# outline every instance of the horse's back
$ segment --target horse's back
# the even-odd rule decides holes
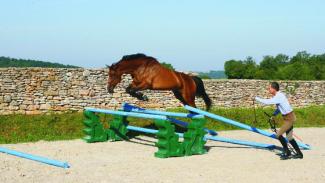
[[[150,86],[151,84],[152,89],[159,89],[166,90],[170,89],[185,90],[183,89],[191,90],[195,90],[196,86],[194,81],[192,77],[182,72],[174,71],[163,66],[158,60],[153,57],[147,56],[143,54],[134,54],[132,55],[127,55],[122,58],[123,61],[126,61],[129,66],[130,67],[134,66],[135,72],[133,72],[134,78],[138,81],[146,81]]]

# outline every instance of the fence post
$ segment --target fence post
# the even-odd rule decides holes
[[[93,112],[89,111],[85,110],[87,111],[84,111],[85,120],[83,122],[86,127],[83,131],[87,136],[83,138],[87,143],[98,142],[103,142],[108,140],[107,137],[107,133],[106,133],[102,123],[100,122],[99,117]]]
[[[114,115],[114,116],[113,120],[109,123],[109,129],[107,129],[107,132],[108,140],[115,141],[125,140],[129,139],[126,134],[128,133],[126,122],[127,124],[126,118],[127,118],[126,116]]]
[[[175,127],[169,121],[165,120],[155,120],[155,124],[159,129],[158,133],[156,134],[159,141],[154,144],[158,147],[158,151],[155,153],[155,157],[161,158],[165,158],[178,156],[182,156],[184,155],[183,150],[183,148],[180,142],[178,141],[179,137],[175,132]]]
[[[184,140],[182,145],[183,145],[185,155],[188,156],[198,154],[202,154],[206,153],[206,148],[205,150],[204,146],[206,142],[204,139],[206,132],[204,129],[204,126],[206,122],[206,119],[203,118],[199,119],[193,118],[191,123],[189,123],[187,132],[184,133]]]

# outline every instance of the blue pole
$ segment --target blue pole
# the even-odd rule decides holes
[[[154,134],[158,133],[158,130],[150,129],[139,127],[128,125],[127,128],[128,130],[141,132],[145,133]],[[179,137],[183,137],[183,133],[176,133]]]
[[[172,112],[161,111],[153,110],[146,109],[131,105],[127,103],[123,103],[123,105],[122,106],[124,111],[131,112],[136,112],[150,114],[160,115],[167,116],[177,117],[188,118],[204,118],[204,116],[203,115],[193,114],[184,113]]]
[[[256,147],[261,148],[274,149],[276,147],[275,145],[259,143],[255,142],[239,140],[236,139],[226,138],[218,136],[205,136],[205,139],[216,141],[218,141],[228,143],[243,145],[248,146]]]
[[[0,147],[0,152],[16,156],[23,158],[28,159],[39,162],[55,166],[64,168],[68,168],[71,166],[66,162],[62,162],[55,160],[49,159],[44,157],[38,156],[33,155],[9,149]]]
[[[129,125],[127,127],[128,130],[142,132],[144,133],[155,134],[159,131],[158,130],[143,128]]]
[[[188,106],[186,104],[185,109],[186,109],[193,112],[204,115],[213,119],[229,124],[236,126],[240,128],[246,129],[246,130],[254,132],[271,138],[276,139],[277,139],[275,134],[259,129],[242,123],[226,118],[221,116],[204,111],[190,106]],[[305,149],[310,149],[310,146],[306,144],[299,142],[297,142],[299,146]]]
[[[166,112],[162,111],[150,110],[146,109],[131,105],[127,103],[123,103],[123,110],[125,111],[132,112],[136,112],[148,114],[153,114],[169,116],[177,117],[192,118],[204,118],[204,116],[202,115],[196,115],[184,113]],[[180,120],[174,119],[176,118],[167,117],[168,120],[173,123],[177,124],[181,126],[186,127],[188,126],[188,123],[185,122]],[[205,131],[214,136],[218,134],[217,133],[216,131],[205,128],[204,129]]]
[[[206,140],[210,140],[223,142],[228,143],[236,144],[248,146],[260,148],[266,148],[271,149],[275,148],[275,145],[266,144],[253,142],[240,140],[215,136],[207,136],[207,135],[203,138]],[[128,125],[127,128],[128,130],[141,132],[146,133],[155,134],[159,131],[157,130],[144,128],[132,126]],[[177,133],[177,134],[179,137],[183,137],[183,133]]]
[[[157,115],[147,114],[131,112],[117,111],[105,109],[89,108],[88,107],[84,109],[88,111],[102,113],[115,115],[128,116],[134,117],[141,118],[156,119],[167,120],[167,117],[165,116]]]
[[[171,122],[177,124],[181,126],[186,127],[188,126],[188,123],[184,122],[180,120],[176,120],[178,119],[168,117],[167,119]],[[219,135],[218,134],[216,131],[205,128],[204,127],[204,131],[208,133],[213,136]]]

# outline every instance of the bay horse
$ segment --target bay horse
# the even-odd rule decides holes
[[[137,54],[127,55],[123,56],[121,60],[109,66],[109,76],[107,85],[107,89],[109,93],[113,93],[116,86],[121,80],[121,76],[124,74],[130,74],[133,80],[131,84],[126,88],[126,92],[137,99],[147,101],[149,98],[139,91],[148,89],[153,90],[171,90],[174,94],[177,99],[184,105],[189,105],[196,108],[195,101],[196,96],[202,97],[206,105],[206,109],[209,110],[211,106],[211,100],[207,94],[205,90],[204,85],[202,79],[196,76],[190,76],[181,72],[174,71],[167,68],[160,64],[155,58],[148,56],[144,54],[139,53]]]

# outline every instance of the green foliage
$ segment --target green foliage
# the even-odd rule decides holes
[[[275,80],[325,80],[325,54],[319,55],[311,55],[304,51],[298,53],[290,59],[287,55],[281,54],[276,55],[278,56],[265,56],[258,66],[255,61],[250,57],[245,60],[230,60],[226,62],[224,66],[226,75],[230,79],[252,79]]]
[[[83,137],[84,135],[83,131],[84,127],[83,123],[84,119],[83,113],[68,112],[63,114],[53,114],[31,115],[0,115],[0,143],[13,143],[30,142],[42,140],[52,141],[53,140],[62,140],[79,139]],[[254,123],[254,114],[253,108],[233,108],[229,109],[221,108],[213,108],[211,112],[232,119],[254,126],[261,128],[269,128],[266,118],[263,111],[270,113],[275,109],[269,108],[264,109],[260,108],[256,109],[257,117],[257,123]],[[325,106],[313,106],[309,107],[295,109],[297,120],[294,127],[325,127]],[[238,128],[207,118],[206,127],[217,131],[238,129]],[[154,127],[152,120],[136,118],[128,118],[130,125],[145,127]],[[102,122],[114,119],[111,115],[100,115],[100,119]],[[171,111],[186,112],[183,108],[169,110]],[[276,121],[281,121],[280,114]],[[107,123],[103,123],[105,128],[107,128]]]
[[[275,74],[278,77],[273,79],[291,80],[314,80],[316,79],[311,68],[307,65],[299,63],[292,63],[294,64],[287,65],[279,69]]]
[[[257,68],[256,64],[252,57],[246,57],[248,58],[244,61],[245,71],[243,75],[244,78],[249,79],[254,79]]]
[[[171,64],[164,62],[159,63],[162,65],[166,68],[170,69],[171,70],[175,70],[173,66]]]
[[[11,67],[35,67],[52,68],[78,68],[77,66],[67,65],[63,65],[63,64],[47,62],[31,60],[20,59],[16,59],[7,57],[0,57],[0,68]]]
[[[210,79],[212,78],[208,75],[204,74],[199,74],[199,77],[202,79]]]
[[[224,79],[228,77],[226,76],[224,71],[216,71],[212,70],[208,72],[199,72],[199,77],[203,79]]]
[[[243,76],[245,71],[244,69],[244,65],[242,61],[230,60],[226,62],[225,62],[224,66],[225,72],[229,79],[242,79],[245,77]]]
[[[72,113],[68,112],[64,114],[53,114],[31,115],[0,115],[0,143],[8,143],[31,142],[41,140],[49,140],[47,141],[55,140],[59,140],[74,139],[79,138],[84,135],[82,131],[83,125],[83,117],[82,113]]]
[[[231,60],[226,62],[224,68],[225,66],[225,73],[228,77],[230,79],[254,79],[257,71],[257,67],[255,62],[252,57],[247,57],[247,59],[243,61],[241,61]]]

